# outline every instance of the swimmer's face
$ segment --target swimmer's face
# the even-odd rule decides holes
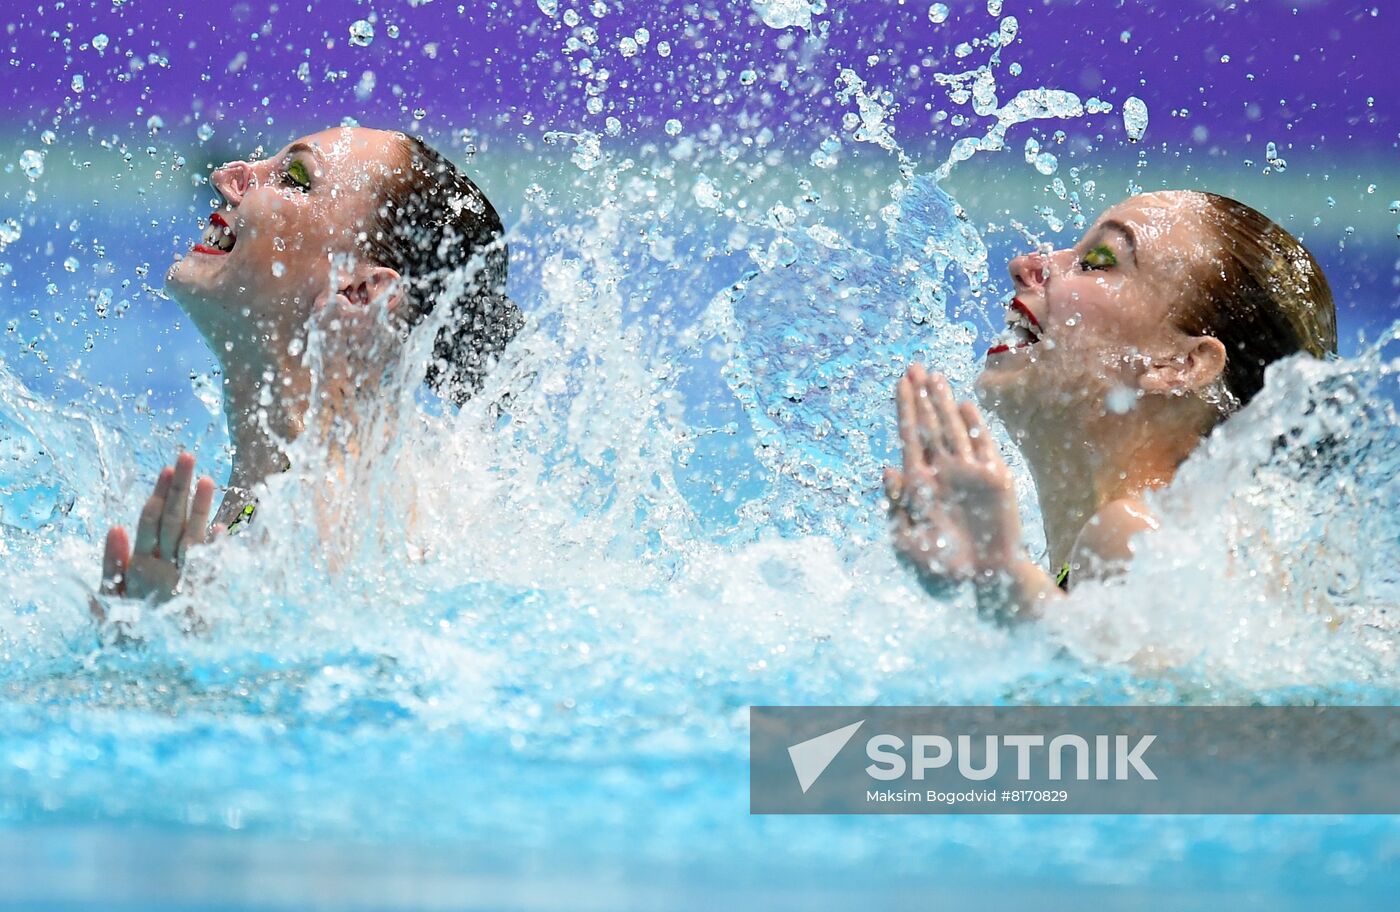
[[[1073,248],[1018,256],[1009,263],[1016,296],[1010,309],[1027,329],[1010,331],[989,351],[977,388],[982,400],[1000,412],[1026,416],[1044,407],[1079,405],[1125,408],[1149,385],[1143,378],[1155,362],[1176,357],[1192,340],[1170,318],[1200,295],[1200,277],[1216,253],[1205,224],[1205,196],[1175,190],[1130,198],[1104,212]]]
[[[265,338],[288,340],[298,335],[317,299],[331,286],[333,265],[354,257],[360,249],[358,237],[372,229],[382,190],[392,174],[402,167],[403,152],[394,133],[349,127],[330,129],[298,139],[269,158],[255,162],[232,161],[212,173],[211,184],[224,200],[190,251],[178,259],[167,274],[167,288],[211,341],[246,337],[250,332]]]

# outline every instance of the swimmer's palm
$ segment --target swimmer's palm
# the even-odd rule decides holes
[[[923,575],[956,582],[972,579],[976,574],[976,562],[964,511],[960,505],[952,503],[933,472],[925,469],[903,476],[899,495],[890,499],[900,503],[891,509],[894,516],[893,542],[897,555]]]
[[[970,580],[1005,567],[1019,551],[1020,529],[1012,478],[1003,460],[985,462],[951,457],[919,469],[903,479],[905,505],[896,518],[893,543],[901,557],[924,572],[956,581]]]
[[[885,481],[893,523],[894,544],[898,554],[927,578],[954,582],[982,578],[1009,568],[1019,555],[1021,531],[1012,475],[994,444],[977,408],[970,402],[956,403],[943,376],[926,373],[916,366],[911,368],[896,389],[903,454],[903,471],[887,469]]]
[[[971,548],[970,563],[976,573],[983,574],[1005,568],[1019,553],[1021,532],[1013,479],[1008,468],[999,455],[994,454],[992,459],[950,459],[939,467],[939,477],[945,508]]]

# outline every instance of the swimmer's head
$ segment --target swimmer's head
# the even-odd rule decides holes
[[[1166,409],[1203,433],[1260,391],[1266,365],[1302,350],[1319,357],[1336,350],[1335,308],[1325,277],[1313,256],[1290,234],[1250,207],[1217,195],[1192,191],[1166,191],[1135,196],[1106,210],[1073,248],[1017,256],[1009,265],[1016,292],[1009,319],[1026,328],[1012,328],[990,351],[978,385],[979,396],[1014,426],[1080,409],[1103,415],[1141,408]]]
[[[452,306],[454,314],[439,334],[428,380],[459,403],[479,385],[487,363],[519,328],[519,313],[504,295],[507,258],[500,218],[482,192],[450,162],[421,141],[396,132],[342,126],[306,136],[260,162],[232,162],[214,171],[210,181],[224,202],[210,217],[200,241],[170,269],[166,284],[220,356],[251,343],[276,359],[303,335],[313,308],[331,292],[342,292],[356,307],[382,300],[410,326],[438,306]]]

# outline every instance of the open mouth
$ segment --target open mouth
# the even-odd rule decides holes
[[[987,355],[996,354],[1007,351],[1024,349],[1041,341],[1042,331],[1037,319],[1029,308],[1017,299],[1013,299],[1006,315],[1006,328],[989,349]]]
[[[209,224],[205,227],[201,241],[193,246],[193,252],[215,255],[225,255],[233,249],[236,243],[236,236],[224,218],[216,212],[210,215]]]

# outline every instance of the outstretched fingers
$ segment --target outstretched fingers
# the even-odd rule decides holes
[[[184,452],[177,457],[173,478],[162,511],[158,536],[158,553],[163,559],[174,560],[184,531],[189,510],[189,500],[193,479],[195,459],[192,453]]]
[[[212,539],[212,534],[208,524],[212,509],[215,485],[212,479],[203,475],[196,484],[191,510],[178,546],[177,561],[183,563],[189,545],[204,543]]]
[[[942,449],[942,430],[939,416],[930,399],[928,390],[929,376],[920,369],[913,369],[911,373],[916,384],[915,394],[917,407],[916,411],[922,448],[926,463],[932,464],[937,460]]]
[[[906,478],[912,476],[924,462],[924,447],[921,439],[917,413],[916,388],[911,376],[907,373],[897,384],[896,393],[899,432],[903,451],[903,474]]]
[[[100,592],[104,595],[124,595],[126,576],[131,554],[131,546],[125,529],[118,526],[110,529],[107,535],[104,548],[102,577]]]
[[[941,434],[939,440],[947,453],[968,458],[971,454],[971,444],[963,418],[952,394],[951,388],[943,375],[935,373],[929,376],[925,387],[926,397],[930,404],[930,408],[936,416]]]
[[[898,470],[891,467],[886,467],[883,474],[883,484],[890,511],[895,511],[901,502],[903,497],[904,475]]]
[[[134,553],[149,555],[155,554],[157,548],[162,516],[167,498],[174,476],[174,468],[167,466],[162,469],[156,483],[152,494],[143,507],[138,522]]]
[[[973,458],[980,462],[992,462],[1000,456],[992,440],[991,435],[983,420],[977,407],[971,402],[959,403],[959,411],[967,430]]]

